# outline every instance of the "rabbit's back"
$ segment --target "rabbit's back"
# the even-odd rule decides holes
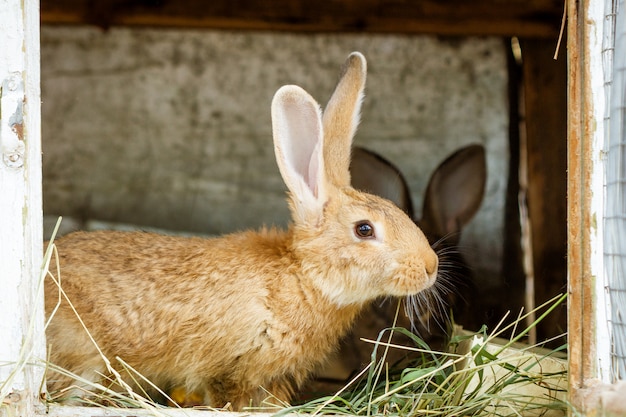
[[[256,271],[241,271],[241,264],[252,265],[250,257],[259,257],[259,264],[266,268],[280,267],[267,262],[290,262],[277,232],[240,234],[220,239],[180,238],[145,233],[105,232],[78,233],[59,239],[56,243],[59,254],[61,285],[91,334],[106,356],[118,356],[154,382],[194,379],[196,375],[210,376],[212,372],[223,373],[225,368],[237,372],[237,361],[244,362],[254,350],[261,354],[269,336],[266,329],[270,324],[282,330],[267,302],[273,283],[263,279],[268,276]],[[102,370],[102,362],[68,304],[63,301],[48,330],[50,339],[56,343],[51,346],[51,362],[81,372],[79,361],[90,364],[99,363],[98,369]],[[46,286],[46,311],[51,314],[59,299],[57,286],[49,280]],[[76,353],[77,344],[85,348],[80,358]],[[235,275],[233,265],[239,266]]]
[[[191,389],[201,388],[213,396],[206,402],[216,405],[262,386],[280,398],[282,392],[287,400],[293,387],[300,385],[308,373],[324,359],[334,347],[324,335],[329,330],[343,333],[358,310],[358,306],[347,307],[342,319],[327,320],[328,306],[303,283],[293,283],[299,276],[295,274],[288,232],[267,230],[229,235],[218,239],[182,238],[145,233],[107,232],[73,233],[55,242],[59,253],[61,285],[97,344],[109,359],[119,357],[158,386],[184,385]],[[50,348],[51,362],[95,380],[94,371],[106,373],[100,356],[66,302],[62,302],[48,329],[49,339],[55,343]],[[46,309],[49,316],[59,300],[57,285],[48,280],[46,287]],[[66,387],[68,380],[51,378],[51,389]],[[216,393],[211,381],[219,388],[226,386],[238,392]],[[267,378],[282,369],[274,387]],[[84,346],[79,356],[75,346]],[[295,291],[284,291],[292,286]],[[320,332],[319,325],[327,326]]]
[[[181,336],[192,336],[184,333],[194,330],[184,325],[201,317],[216,319],[228,316],[230,310],[224,308],[242,302],[251,309],[257,307],[254,301],[266,297],[269,283],[265,283],[261,274],[241,270],[241,259],[257,256],[265,262],[280,262],[283,258],[262,251],[277,253],[281,248],[259,245],[259,235],[253,233],[234,235],[229,239],[182,238],[146,233],[108,232],[78,232],[55,241],[59,254],[61,285],[86,323],[93,320],[93,332],[116,334],[121,338],[131,338],[129,331],[137,331],[142,340],[153,338],[156,344],[166,332],[178,331]],[[48,311],[52,306],[56,287],[50,283],[47,287]],[[180,326],[173,328],[165,317],[177,317]],[[240,279],[243,275],[248,282],[243,292]],[[102,331],[97,327],[100,322],[111,323]],[[253,251],[245,250],[253,246]]]

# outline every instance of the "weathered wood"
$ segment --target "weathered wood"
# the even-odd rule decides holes
[[[305,0],[268,0],[261,2],[250,0],[229,1],[177,0],[148,1],[143,0],[43,0],[41,6],[42,23],[92,24],[105,28],[116,25],[161,26],[297,31],[397,33],[425,33],[445,35],[489,35],[531,37],[553,37],[558,33],[563,12],[563,2],[556,0],[483,0],[479,1],[451,0],[443,2],[438,0],[397,0],[393,1],[373,0],[340,0],[312,3]]]
[[[0,334],[2,338],[0,349],[0,415],[32,415],[39,397],[38,392],[43,376],[42,367],[37,368],[30,365],[31,357],[45,358],[43,320],[43,294],[37,292],[42,259],[42,208],[41,185],[40,108],[39,73],[39,15],[37,2],[24,2],[20,0],[7,0],[0,8],[0,145],[0,281]]]
[[[565,53],[561,53],[557,60],[553,59],[556,46],[556,40],[552,42],[524,40],[521,43],[522,49],[528,167],[528,208],[531,226],[533,265],[534,275],[535,305],[540,305],[555,296],[564,293],[567,289],[567,266],[566,262],[567,242],[567,66]],[[538,342],[567,332],[566,305],[549,315],[537,328]],[[561,344],[566,341],[560,339],[557,343]]]
[[[607,336],[608,327],[605,318],[601,318],[599,313],[605,311],[604,295],[602,231],[603,201],[603,160],[604,76],[602,61],[602,23],[605,19],[603,2],[583,0],[568,2],[568,140],[568,250],[567,255],[569,284],[568,314],[569,350],[569,400],[575,409],[584,415],[594,415],[600,413],[599,396],[604,389],[598,381],[610,382],[610,344],[601,342],[603,334]]]

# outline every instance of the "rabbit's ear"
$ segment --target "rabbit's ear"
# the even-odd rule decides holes
[[[377,153],[355,145],[352,150],[352,156],[350,168],[352,188],[385,198],[391,201],[404,211],[412,218],[414,215],[410,191],[406,180],[401,172],[397,167]]]
[[[350,186],[350,175],[349,171],[351,143],[359,122],[361,105],[366,77],[366,61],[363,55],[357,52],[352,52],[344,64],[339,81],[324,111],[323,122],[325,141],[324,157],[326,165],[326,171],[329,181],[337,187]]]
[[[300,219],[306,219],[309,213],[320,213],[327,196],[324,173],[323,146],[323,132],[320,107],[312,97],[298,86],[288,85],[280,88],[274,96],[271,109],[275,154],[281,174],[291,194],[292,203],[297,214]]]
[[[482,145],[470,145],[455,152],[439,165],[432,175],[426,190],[422,218],[420,224],[427,228],[440,237],[450,236],[449,243],[457,243],[461,229],[469,222],[479,209],[483,198],[486,180],[486,172],[485,151]]]

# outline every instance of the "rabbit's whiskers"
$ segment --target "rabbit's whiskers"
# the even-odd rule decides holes
[[[449,247],[443,246],[436,250],[439,257],[439,269],[437,279],[433,286],[417,294],[406,297],[404,301],[405,314],[410,319],[411,331],[417,334],[422,330],[431,333],[431,321],[445,332],[449,327],[451,319],[449,310],[455,297],[463,298],[458,287],[459,283],[465,282],[466,277],[463,276],[467,267],[457,260],[462,252],[456,247]],[[441,240],[434,245],[440,244]]]

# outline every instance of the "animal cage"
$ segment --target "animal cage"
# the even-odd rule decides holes
[[[566,0],[568,18],[569,92],[568,162],[569,167],[568,238],[570,378],[571,403],[585,414],[597,409],[597,402],[584,403],[590,390],[606,391],[614,383],[626,380],[626,13],[624,0]],[[45,358],[43,301],[37,285],[42,263],[41,161],[39,104],[39,6],[37,1],[6,0],[0,10],[0,52],[1,110],[0,151],[0,279],[2,293],[0,304],[0,396],[0,414],[32,416],[47,414],[38,401],[42,375],[41,362],[32,367],[34,358]],[[67,409],[51,409],[49,416],[78,415]]]
[[[626,247],[624,238],[626,215],[626,152],[625,108],[626,18],[623,0],[606,0],[594,2],[568,2],[568,48],[569,52],[568,113],[568,275],[569,298],[568,315],[569,371],[569,398],[575,408],[585,414],[600,411],[599,415],[623,415],[626,411],[623,406],[626,342],[625,331]]]
[[[604,121],[606,162],[605,171],[604,250],[604,259],[606,292],[608,296],[606,314],[608,319],[611,349],[610,377],[612,381],[626,379],[626,15],[623,0],[606,0],[606,8],[604,34],[602,51],[605,83],[606,108]]]

